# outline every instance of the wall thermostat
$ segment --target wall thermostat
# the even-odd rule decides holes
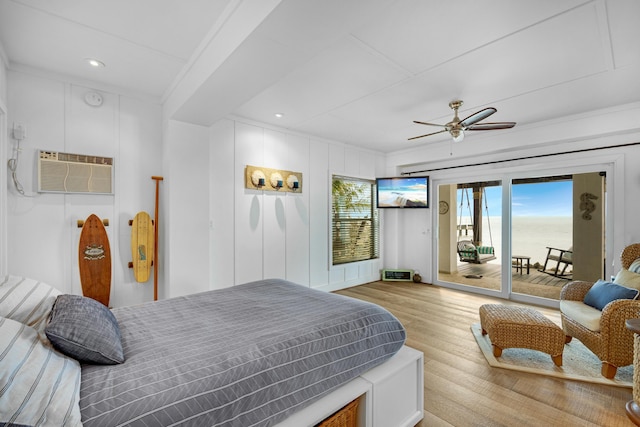
[[[102,105],[103,101],[103,99],[102,95],[96,92],[89,92],[85,94],[85,102],[89,105],[94,107],[98,107]]]

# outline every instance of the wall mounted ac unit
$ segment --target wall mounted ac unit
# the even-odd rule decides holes
[[[83,155],[46,151],[39,151],[38,166],[38,192],[81,193],[90,193],[113,194],[112,186],[113,180],[113,158]]]

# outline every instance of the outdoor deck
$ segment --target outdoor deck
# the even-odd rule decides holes
[[[553,299],[559,299],[560,292],[563,286],[571,280],[560,278],[538,271],[535,267],[531,266],[527,275],[525,266],[522,274],[516,271],[515,267],[511,268],[512,274],[512,288],[513,292]],[[452,274],[438,273],[438,279],[443,281],[468,285],[489,289],[500,290],[500,282],[501,266],[499,263],[492,262],[483,264],[458,263],[458,273]]]

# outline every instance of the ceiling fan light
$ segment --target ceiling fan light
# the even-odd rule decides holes
[[[438,134],[445,132],[449,132],[454,142],[462,142],[465,136],[463,130],[470,130],[474,131],[489,130],[508,129],[513,127],[517,124],[514,122],[503,122],[485,123],[481,121],[498,111],[493,107],[488,107],[476,112],[461,121],[458,116],[458,108],[464,103],[460,100],[451,101],[449,105],[454,111],[454,116],[452,120],[444,125],[414,120],[414,123],[419,124],[444,128],[443,130],[422,135],[407,139],[412,140]]]
[[[462,130],[455,129],[451,131],[451,132],[453,139],[454,142],[460,142],[464,140],[464,131]]]

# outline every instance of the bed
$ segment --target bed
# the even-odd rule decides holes
[[[46,285],[32,280],[8,276],[0,282],[0,394],[0,422],[33,425],[45,419],[45,424],[97,426],[137,425],[143,426],[178,425],[271,426],[304,409],[388,360],[404,346],[405,330],[395,317],[379,306],[339,295],[313,290],[282,280],[263,280],[219,290],[111,310],[87,298],[63,295]],[[19,366],[34,362],[35,366],[26,377]],[[44,389],[32,393],[21,381]],[[34,349],[43,354],[34,360]],[[89,317],[100,321],[86,322]]]

